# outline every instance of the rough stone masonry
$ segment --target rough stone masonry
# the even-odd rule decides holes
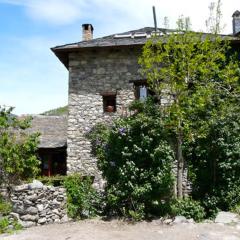
[[[140,50],[135,48],[128,49],[106,49],[90,50],[72,53],[69,56],[69,109],[68,132],[68,156],[67,163],[68,173],[76,172],[80,172],[84,175],[94,175],[97,182],[101,178],[96,165],[96,160],[91,154],[91,146],[89,141],[86,137],[87,132],[98,122],[102,122],[106,123],[118,116],[127,114],[128,105],[135,99],[133,83],[131,81],[141,79],[138,63],[137,63]],[[116,112],[104,112],[103,101],[104,94],[116,94]]]
[[[67,213],[66,208],[66,193],[65,189],[61,187],[45,186],[40,182],[35,180],[30,184],[25,184],[20,186],[16,186],[11,194],[11,201],[13,205],[13,209],[10,217],[17,219],[23,227],[29,227],[37,225],[41,225],[50,223],[63,222],[68,221]]]

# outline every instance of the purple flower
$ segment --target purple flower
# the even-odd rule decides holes
[[[95,142],[97,146],[100,146],[101,145],[101,141],[98,139],[96,139],[96,142]]]
[[[126,134],[126,128],[119,128],[118,130],[120,135],[124,135],[125,132]]]

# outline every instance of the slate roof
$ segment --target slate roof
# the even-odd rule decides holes
[[[83,49],[94,48],[120,47],[129,46],[139,46],[144,45],[151,36],[155,31],[155,28],[151,27],[147,27],[139,29],[111,35],[86,41],[82,41],[63,45],[58,46],[51,48],[51,49],[64,65],[68,68],[68,54],[69,52]],[[176,30],[162,28],[158,28],[157,31],[160,35],[164,35],[170,33],[176,32]],[[227,37],[231,37],[231,40],[240,40],[232,35],[219,35],[224,38]]]
[[[40,137],[40,143],[38,147],[41,148],[55,148],[66,147],[67,145],[67,116],[52,116],[34,115],[32,120],[31,123],[31,127],[25,131],[29,133],[34,133],[38,132],[41,134]]]
[[[236,10],[233,14],[232,17],[240,17],[240,11]]]
[[[133,37],[135,33],[145,33],[150,35],[154,30],[154,28],[150,27],[147,27],[139,29],[111,35],[86,41],[77,42],[54,47],[52,50],[55,51],[59,49],[63,50],[66,49],[84,48],[97,47],[104,47],[114,46],[135,45],[144,45],[147,40],[146,36],[140,37]],[[165,33],[166,31],[170,32],[174,30],[161,29],[159,28],[158,30]],[[117,38],[114,36],[118,35],[116,36],[132,35],[132,37],[122,37]]]

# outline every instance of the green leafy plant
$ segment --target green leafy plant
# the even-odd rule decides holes
[[[215,23],[215,25],[210,27],[212,33],[207,34],[191,31],[189,18],[180,18],[177,23],[177,30],[173,32],[169,31],[168,34],[156,35],[145,44],[141,58],[139,60],[144,77],[146,77],[150,90],[154,91],[159,97],[160,101],[163,99],[169,102],[163,107],[163,111],[167,117],[166,127],[170,128],[175,135],[174,143],[176,151],[177,169],[177,197],[183,198],[183,187],[184,167],[186,164],[186,159],[184,155],[184,144],[189,141],[194,141],[200,137],[206,136],[210,124],[215,118],[224,116],[226,108],[232,104],[233,99],[239,99],[239,62],[237,54],[233,54],[229,40],[218,35],[219,31],[221,11],[220,10],[220,0],[216,7],[216,15],[214,19],[210,19],[209,23]],[[212,14],[214,9],[212,4]]]
[[[201,205],[200,202],[192,200],[191,198],[185,198],[180,200],[178,199],[174,200],[171,205],[171,209],[173,216],[184,216],[189,219],[192,218],[196,221],[198,222],[204,219],[205,215],[205,213],[204,209]]]
[[[39,134],[29,134],[25,131],[30,125],[30,119],[25,119],[21,120],[13,115],[12,114],[12,108],[5,109],[0,106],[0,184],[4,184],[7,186],[14,184],[18,184],[22,180],[32,177],[36,176],[39,171],[39,166],[40,162],[37,157],[36,153],[38,142],[38,138]]]
[[[7,217],[2,217],[4,218],[0,218],[0,234],[7,233],[11,233],[15,231],[23,229],[22,228],[22,226],[15,220],[9,220],[9,218]]]
[[[219,211],[222,209],[220,209],[221,205],[221,198],[217,195],[219,194],[212,194],[208,195],[204,196],[206,197],[199,199],[201,200],[201,204],[204,208],[206,213],[206,217],[210,219],[214,219]]]
[[[4,233],[8,231],[8,226],[9,228],[10,223],[8,219],[9,218],[3,217],[5,218],[1,218],[0,221],[0,234]]]
[[[10,213],[12,209],[12,205],[8,202],[0,195],[0,215],[5,216],[6,216]]]
[[[78,174],[73,174],[75,175],[70,175],[65,178],[64,183],[67,193],[67,204],[68,214],[71,218],[78,219],[93,217],[99,214],[101,206],[100,205],[100,196],[96,190],[92,187],[92,179],[89,177],[83,177]]]
[[[90,136],[93,146],[94,152],[98,158],[98,166],[107,182],[106,190],[107,204],[107,213],[119,215],[136,219],[141,219],[156,214],[156,206],[160,206],[162,200],[171,198],[173,191],[173,178],[172,171],[174,154],[166,138],[166,130],[162,124],[162,120],[158,106],[154,104],[152,99],[148,99],[145,103],[137,102],[131,106],[131,110],[136,112],[135,115],[125,118],[118,119],[111,128],[102,127],[98,127],[96,132],[92,132]]]
[[[214,216],[219,209],[226,211],[230,210],[240,203],[240,190],[239,186],[240,178],[239,174],[240,170],[240,125],[239,106],[233,106],[226,108],[225,116],[219,119],[217,118],[209,124],[209,131],[207,132],[205,137],[199,138],[193,143],[191,143],[185,147],[186,156],[191,166],[190,172],[193,189],[192,196],[193,194],[194,199],[198,199],[203,202],[203,206],[205,207],[208,217]]]

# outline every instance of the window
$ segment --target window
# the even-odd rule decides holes
[[[135,94],[135,98],[140,100],[143,101],[148,97],[150,96],[154,96],[155,94],[154,92],[149,89],[148,89],[146,81],[142,81],[138,80],[140,81],[135,81],[134,84]]]
[[[116,94],[103,94],[103,108],[104,112],[116,112]]]

